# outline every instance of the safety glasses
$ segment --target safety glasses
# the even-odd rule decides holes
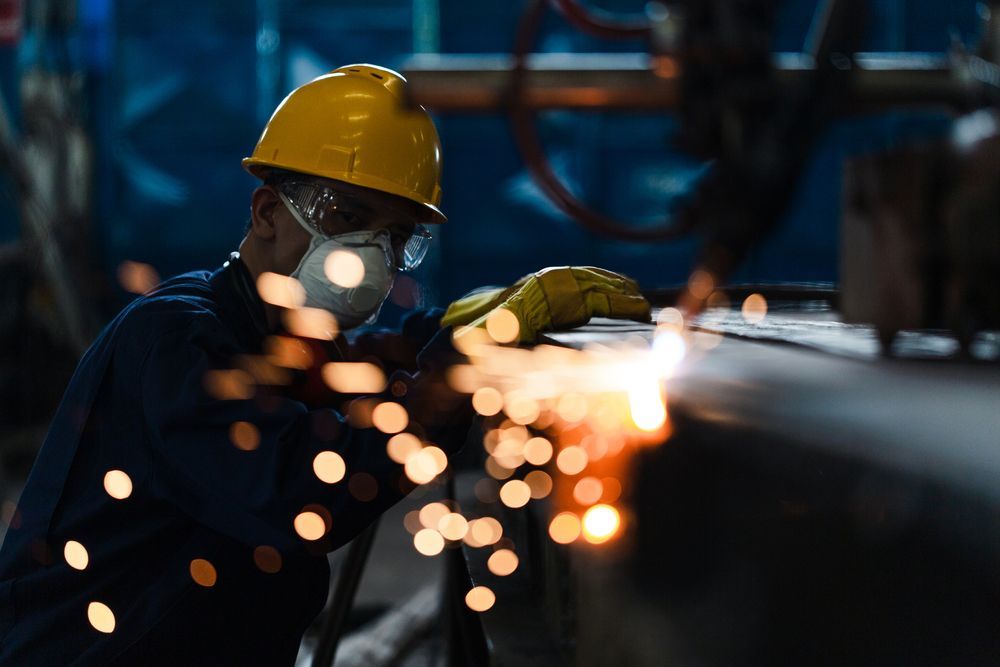
[[[358,197],[312,182],[293,180],[286,180],[277,185],[279,191],[289,200],[312,230],[327,240],[341,234],[364,230],[388,234],[393,250],[395,269],[402,271],[411,271],[420,265],[427,253],[433,235],[422,225],[416,223],[401,210],[376,210],[367,202]]]

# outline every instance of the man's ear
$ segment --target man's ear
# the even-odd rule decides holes
[[[254,235],[265,241],[273,240],[275,236],[275,226],[276,222],[274,218],[276,212],[283,204],[274,188],[269,185],[261,185],[254,190],[251,201],[251,224]]]

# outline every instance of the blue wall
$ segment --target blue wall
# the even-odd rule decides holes
[[[124,258],[150,262],[164,275],[193,268],[217,266],[240,240],[254,181],[240,170],[239,159],[251,151],[268,112],[294,86],[339,64],[362,61],[399,66],[414,47],[414,24],[425,26],[439,16],[438,28],[415,38],[446,52],[508,52],[521,3],[460,0],[256,0],[215,0],[209,4],[142,0],[85,2],[95,114],[92,120],[100,156],[98,216],[103,262],[111,272]],[[418,275],[432,301],[444,302],[481,283],[507,283],[524,273],[552,264],[597,264],[632,274],[649,287],[676,284],[688,273],[697,241],[650,245],[610,242],[582,230],[548,203],[531,182],[514,148],[503,117],[439,117],[445,160],[444,207],[451,220],[440,232],[435,254]],[[645,116],[551,113],[542,118],[543,135],[556,168],[582,197],[599,209],[630,219],[651,221],[662,216],[671,196],[683,193],[702,166],[669,150],[673,119]],[[841,160],[852,151],[893,144],[941,127],[935,118],[896,114],[836,125],[822,142],[789,214],[775,235],[749,259],[737,279],[836,281]],[[949,28],[955,28],[967,42],[975,41],[975,1],[877,0],[868,44],[871,50],[943,50],[949,43]],[[552,51],[636,50],[639,44],[602,42],[586,38],[551,16],[539,46]],[[781,51],[799,49],[815,2],[796,0],[784,4],[774,46]],[[601,0],[602,7],[637,12],[645,0]]]

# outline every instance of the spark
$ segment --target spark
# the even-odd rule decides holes
[[[339,249],[334,251],[324,260],[324,271],[327,277],[335,284],[345,288],[355,288],[363,282],[365,275],[365,266],[363,261],[357,253],[351,250]]]

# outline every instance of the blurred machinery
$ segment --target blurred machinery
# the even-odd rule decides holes
[[[1000,92],[1000,68],[993,60],[998,22],[984,5],[984,35],[979,53],[967,53],[958,45],[946,56],[859,53],[867,4],[862,0],[820,1],[802,53],[770,53],[771,28],[777,1],[651,3],[645,24],[622,24],[594,15],[573,0],[528,2],[511,57],[420,55],[411,60],[407,70],[414,102],[445,112],[505,110],[510,116],[513,136],[535,180],[552,201],[590,231],[615,239],[650,241],[696,234],[706,237],[699,267],[721,286],[752,248],[771,231],[792,197],[817,140],[836,118],[892,108],[937,108],[960,114],[992,106]],[[654,227],[629,225],[586,207],[560,182],[547,161],[533,124],[535,111],[557,108],[603,110],[637,109],[675,111],[681,120],[678,149],[712,162],[707,174],[666,223]],[[903,266],[879,267],[886,289],[872,289],[871,280],[857,269],[872,270],[855,224],[861,218],[853,203],[888,196],[872,192],[873,167],[885,180],[908,158],[870,160],[865,188],[869,196],[848,201],[842,249],[844,314],[849,321],[875,322],[872,312],[889,313],[900,306],[894,291],[900,288],[918,300],[900,320],[876,319],[883,339],[889,343],[897,330],[908,327],[952,328],[967,344],[975,331],[996,326],[996,300],[980,297],[1000,288],[1000,265],[989,261],[995,251],[989,243],[976,243],[978,257],[941,258],[944,229],[964,225],[963,238],[995,239],[997,210],[984,211],[985,202],[968,204],[984,214],[949,223],[941,206],[921,200],[927,219],[920,225],[934,231],[902,245],[884,236],[874,239],[877,254],[906,252],[910,273],[894,273]],[[548,4],[553,4],[576,26],[599,37],[644,39],[650,51],[645,54],[531,54],[532,43]],[[949,158],[959,172],[968,172],[988,190],[987,147],[965,147]],[[956,121],[956,131],[968,145],[970,131],[986,141],[983,115]],[[948,199],[974,197],[966,185],[938,183],[957,192],[934,195]],[[711,290],[701,296],[688,292],[681,301],[692,310],[700,309]],[[915,286],[926,278],[942,290]],[[969,176],[949,179],[968,183]]]
[[[529,356],[474,352],[472,366],[482,374],[477,396],[497,395],[500,407],[483,409],[483,448],[472,447],[473,471],[456,476],[456,501],[465,514],[498,519],[505,540],[487,549],[467,539],[451,560],[453,664],[991,664],[1000,659],[1000,641],[986,620],[1000,612],[1000,508],[996,405],[1000,404],[1000,218],[997,103],[999,90],[997,3],[981,7],[983,39],[975,54],[956,46],[947,55],[858,53],[868,3],[861,0],[820,1],[803,53],[771,54],[769,36],[777,2],[754,0],[653,3],[639,23],[616,20],[573,0],[529,0],[510,57],[420,55],[407,66],[412,101],[446,113],[507,112],[518,149],[542,191],[582,226],[605,237],[640,242],[699,234],[706,240],[687,287],[648,294],[661,309],[655,326],[607,321],[548,337]],[[679,148],[710,163],[706,176],[659,227],[629,225],[583,205],[554,174],[534,128],[535,114],[546,109],[664,111],[680,117]],[[770,233],[793,196],[814,146],[835,119],[893,108],[934,108],[952,116],[950,136],[851,159],[844,167],[840,289],[826,292],[806,286],[728,286],[724,283],[752,248]],[[688,351],[685,361],[664,376],[663,421],[653,423],[659,444],[622,445],[599,429],[609,402],[581,387],[600,376],[607,392],[625,377],[633,422],[641,423],[633,391],[673,347]],[[592,36],[645,40],[646,54],[532,54],[532,44],[549,4]],[[589,355],[618,350],[625,357],[636,343],[650,347],[646,363],[597,372]],[[529,444],[539,437],[551,439],[554,461],[532,466]],[[583,355],[553,369],[551,344]],[[514,573],[497,566],[498,553],[517,548]],[[579,449],[590,457],[581,468],[555,458]],[[587,408],[571,419],[563,404],[582,395]],[[535,491],[542,470],[553,473],[550,490]],[[569,389],[553,390],[561,371],[576,379]],[[522,391],[534,394],[537,410],[524,414]],[[484,586],[495,594],[496,605],[473,598]],[[615,521],[588,530],[597,510]],[[524,381],[545,369],[546,390]],[[515,497],[521,481],[531,487],[531,502]]]

